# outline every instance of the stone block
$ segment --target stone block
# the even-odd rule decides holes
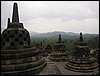
[[[5,46],[10,46],[10,42],[5,42]]]

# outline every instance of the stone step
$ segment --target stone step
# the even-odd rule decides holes
[[[45,62],[44,58],[41,58],[41,59],[35,62],[26,63],[11,65],[13,64],[9,65],[3,65],[1,66],[2,72],[4,72],[17,71],[24,70],[32,68],[39,66]]]
[[[86,64],[82,63],[84,64],[75,64],[68,62],[67,64],[75,66],[83,67],[87,67],[97,65],[97,63]]]
[[[18,59],[6,60],[1,60],[1,65],[5,65],[18,64],[27,63],[34,62],[40,59],[42,57],[40,56],[35,56],[33,57],[24,58]]]
[[[45,68],[47,64],[46,60],[44,63],[39,66],[32,68],[24,70],[16,71],[3,72],[1,72],[1,75],[33,75],[37,74]]]
[[[85,70],[89,71],[88,70],[90,71],[91,69],[91,71],[99,66],[98,65],[98,64],[90,66],[83,66],[85,67],[81,66],[80,67],[77,63],[78,66],[75,66],[68,63],[66,63],[66,67],[67,67],[78,70],[82,70],[87,71]]]
[[[66,69],[77,72],[85,73],[89,73],[92,74],[90,73],[94,71],[94,69],[90,69],[86,70],[79,69],[71,68],[67,66],[65,66]],[[96,69],[96,68],[95,67],[95,69]],[[89,75],[89,74],[88,74],[88,75]]]
[[[33,52],[37,51],[34,47],[30,46],[30,48],[25,48],[29,46],[24,46],[24,48],[22,49],[16,49],[4,50],[2,48],[1,53],[4,54],[13,54],[26,52],[30,52],[35,51]]]
[[[38,53],[41,51],[34,51],[28,52],[29,51],[21,53],[11,54],[1,54],[1,60],[5,60],[14,59],[18,59],[23,58],[35,56],[40,54]]]
[[[68,59],[69,62],[75,64],[89,64],[90,62],[90,64],[96,61],[94,60],[96,59],[92,60],[88,59],[84,60],[80,59],[81,60],[76,59],[78,60]]]

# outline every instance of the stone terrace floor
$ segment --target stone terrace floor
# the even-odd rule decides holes
[[[71,71],[67,69],[65,69],[65,63],[67,62],[53,62],[48,59],[48,57],[43,57],[45,58],[47,62],[47,66],[45,68],[39,75],[92,75],[92,72],[87,73],[77,72]]]

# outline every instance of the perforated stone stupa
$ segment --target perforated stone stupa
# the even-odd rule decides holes
[[[80,40],[79,38],[80,41],[75,44],[75,48],[72,54],[69,58],[67,62],[66,63],[65,69],[66,68],[73,71],[84,72],[91,72],[95,71],[98,67],[98,63],[96,62],[96,58],[95,58],[91,56],[90,55],[90,51],[89,46],[86,45],[88,44],[83,41],[82,33],[80,33]]]
[[[55,44],[53,50],[50,55],[49,58],[50,60],[57,61],[66,61],[67,59],[68,53],[66,49],[66,46],[64,41],[62,41],[61,36],[61,34],[59,34],[59,38],[57,42]]]
[[[1,35],[1,74],[4,75],[32,75],[37,74],[44,69],[47,64],[47,63],[44,58],[40,55],[40,50],[34,46],[31,45],[30,36],[28,31],[23,27],[23,23],[20,23],[19,20],[18,8],[17,3],[14,3],[13,9],[12,22],[10,22],[10,18],[8,18],[8,22],[7,29],[4,30]]]

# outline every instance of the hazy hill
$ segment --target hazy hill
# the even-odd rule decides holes
[[[71,50],[70,51],[72,50],[74,45],[76,42],[77,41],[79,40],[80,34],[78,33],[68,32],[64,32],[56,31],[55,32],[41,33],[32,32],[34,33],[31,32],[31,40],[33,45],[38,43],[39,45],[42,41],[43,43],[43,45],[46,46],[49,44],[53,47],[53,45],[54,45],[56,41],[58,41],[59,34],[61,34],[62,38],[62,40],[66,42],[66,46],[67,50]],[[96,46],[99,47],[99,34],[89,34],[85,33],[87,34],[83,34],[83,40],[88,43],[89,46],[96,47]]]
[[[60,33],[62,37],[63,38],[65,39],[66,38],[70,39],[68,38],[72,39],[75,38],[79,38],[79,33],[67,32],[54,31],[54,32],[43,33],[31,32],[30,31],[31,38],[56,38],[57,39]],[[98,34],[89,34],[85,33],[87,34],[83,34],[83,38],[89,38],[98,36]]]
[[[78,33],[68,32],[64,32],[56,31],[54,32],[43,33],[31,32],[30,31],[31,37],[46,37],[44,38],[48,37],[52,37],[59,36],[60,33],[62,36],[67,35],[78,35]]]

